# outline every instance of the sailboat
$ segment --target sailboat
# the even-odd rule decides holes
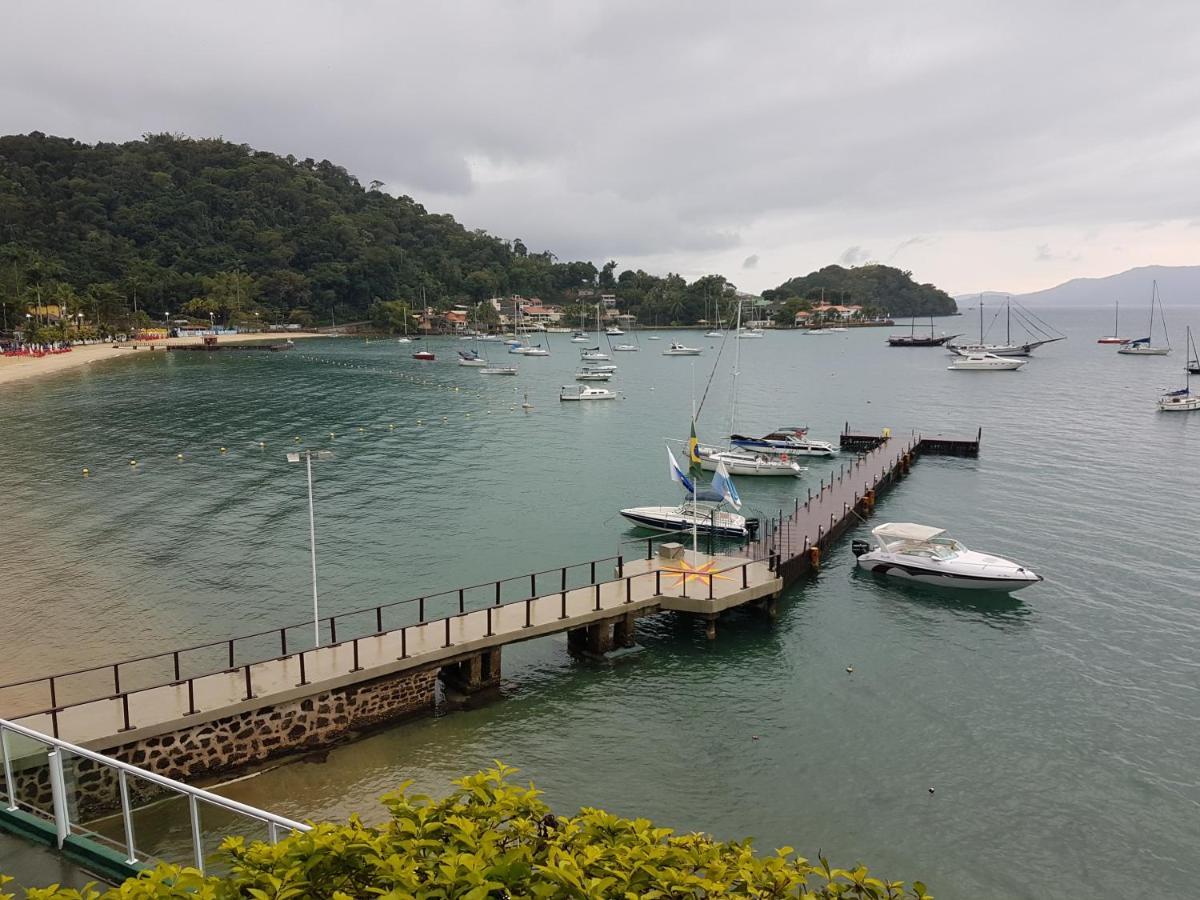
[[[581,360],[586,362],[597,361],[606,361],[610,359],[609,355],[603,352],[598,344],[597,347],[581,349],[580,354]],[[598,303],[596,306],[596,327],[598,336],[601,332],[600,317],[600,307]]]
[[[510,345],[509,353],[514,354],[533,357],[550,357],[550,351],[539,344],[534,345],[529,343],[528,337],[520,338],[521,334],[528,334],[521,328],[520,321],[521,314],[519,302],[514,300],[514,310],[516,323],[514,332],[518,335],[519,341],[516,345]],[[547,346],[549,343],[549,338],[547,333]]]
[[[1011,298],[1005,303],[1006,317],[1006,338],[1003,344],[985,344],[984,321],[983,313],[984,303],[982,295],[979,300],[980,322],[980,337],[978,343],[951,343],[946,346],[952,354],[963,356],[970,354],[989,354],[1001,357],[1017,357],[1030,356],[1033,350],[1046,344],[1065,339],[1065,335],[1051,334],[1050,327],[1031,312],[1018,304],[1018,324],[1033,338],[1023,343],[1013,343],[1011,330],[1013,307]]]
[[[1119,301],[1115,301],[1114,322],[1113,336],[1104,336],[1098,339],[1096,343],[1103,344],[1124,344],[1128,342],[1128,338],[1119,337]]]
[[[795,462],[783,456],[756,452],[734,444],[731,437],[730,442],[725,449],[697,444],[694,438],[689,445],[689,453],[693,459],[698,458],[701,468],[708,471],[717,471],[722,464],[730,474],[761,476],[801,476],[806,469]],[[740,343],[735,348],[735,359],[732,380],[730,408],[730,435],[735,433],[737,389],[740,361]],[[738,301],[736,334],[741,331],[741,318],[742,304]]]
[[[716,315],[717,323],[716,328],[705,333],[705,337],[714,338],[724,338],[722,328],[720,315],[719,300],[714,303],[714,310]],[[706,293],[706,319],[708,310],[707,307],[708,298]]]
[[[915,315],[911,318],[910,335],[892,335],[887,338],[888,345],[894,347],[927,347],[942,346],[960,335],[935,335],[933,317],[930,315],[930,332],[928,336],[916,336],[915,331]],[[807,333],[832,333],[821,330],[810,329]]]
[[[411,340],[408,335],[408,320],[410,314],[406,304],[403,320],[404,333],[403,337],[397,339],[397,343],[406,344],[411,343]],[[424,291],[422,288],[422,296],[424,299]]]
[[[1166,332],[1165,318],[1163,314],[1161,300],[1158,294],[1156,279],[1152,284],[1152,290],[1149,333],[1147,337],[1133,340],[1119,347],[1117,353],[1131,355],[1153,355],[1164,356],[1169,354],[1171,350]],[[1165,346],[1159,347],[1152,345],[1156,303],[1158,312],[1163,327]]]
[[[1158,408],[1162,411],[1189,411],[1200,409],[1200,395],[1192,394],[1190,390],[1190,376],[1200,369],[1200,360],[1196,360],[1196,351],[1189,325],[1187,332],[1188,361],[1185,367],[1185,386],[1181,389],[1164,393],[1157,402]]]

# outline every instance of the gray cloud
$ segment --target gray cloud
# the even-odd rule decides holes
[[[758,254],[752,254],[744,259],[742,265],[742,269],[747,270],[757,269],[760,258]]]
[[[829,261],[808,258],[816,241],[896,247],[891,256],[920,250],[919,235],[935,233],[950,246],[963,233],[1028,228],[1088,228],[1193,218],[1200,173],[1193,161],[1200,143],[1200,69],[1193,64],[1200,23],[1190,2],[1163,0],[1151,15],[1135,4],[1037,3],[1021,0],[880,7],[764,0],[751,16],[719,2],[601,0],[423,4],[296,2],[173,4],[141,0],[102,5],[82,0],[8,4],[0,40],[0,132],[39,130],[91,140],[126,140],[151,130],[222,136],[274,151],[334,160],[366,181],[375,178],[463,221],[567,256],[656,258],[679,270],[703,269],[710,254],[730,251],[735,269],[743,240],[770,252],[773,274]],[[1008,278],[1012,260],[996,258],[994,273]]]

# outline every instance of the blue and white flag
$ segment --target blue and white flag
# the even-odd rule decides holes
[[[712,489],[722,495],[723,499],[735,509],[740,509],[742,504],[739,496],[723,460],[721,460],[712,481]]]
[[[666,447],[669,460],[669,470],[671,480],[680,483],[688,493],[695,493],[695,488],[692,482],[684,472],[680,468],[670,448]]]

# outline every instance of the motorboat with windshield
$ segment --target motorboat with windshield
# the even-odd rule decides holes
[[[607,381],[611,379],[613,372],[602,370],[585,366],[580,368],[575,374],[576,381]]]
[[[753,437],[737,434],[731,436],[732,444],[739,449],[785,457],[798,456],[832,457],[838,455],[839,449],[828,442],[808,438],[806,427],[784,426],[762,437]]]
[[[745,328],[747,329],[742,329],[737,332],[737,338],[742,340],[751,339],[764,339],[766,336],[765,332],[760,328]]]
[[[690,497],[677,506],[647,506],[622,509],[619,513],[626,519],[643,528],[663,532],[695,532],[699,534],[742,539],[753,539],[759,527],[759,519],[748,518],[727,509],[722,495],[711,490],[700,490],[694,499]]]
[[[987,352],[975,351],[958,356],[946,369],[953,371],[1011,371],[1019,369],[1028,363],[1026,359],[1003,357]]]
[[[697,348],[689,347],[677,341],[672,341],[668,349],[662,351],[662,355],[669,356],[699,356],[702,352],[702,348]]]
[[[931,585],[946,587],[1011,592],[1043,581],[1042,576],[1008,559],[970,550],[958,541],[946,536],[946,529],[913,523],[886,523],[871,529],[872,541],[854,540],[852,546],[859,567],[870,572]]]

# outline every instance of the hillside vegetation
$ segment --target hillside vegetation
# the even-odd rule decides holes
[[[854,304],[892,316],[911,316],[948,315],[957,312],[957,305],[950,295],[931,284],[920,284],[913,280],[911,272],[880,264],[869,264],[848,268],[837,265],[830,265],[804,276],[794,277],[773,290],[764,291],[764,298],[780,301],[798,300],[814,302],[822,298],[831,303]]]

